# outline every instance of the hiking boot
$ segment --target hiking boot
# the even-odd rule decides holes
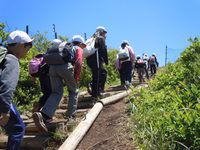
[[[99,99],[100,98],[92,97],[91,96],[91,101],[94,106],[96,103]]]
[[[98,96],[100,99],[104,98],[104,95],[101,91],[98,95]]]
[[[44,122],[42,114],[40,112],[37,112],[33,113],[33,117],[32,115],[35,124],[37,128],[38,128],[40,132],[48,132],[48,130]]]
[[[92,87],[91,83],[88,83],[87,90],[90,95],[92,95]]]

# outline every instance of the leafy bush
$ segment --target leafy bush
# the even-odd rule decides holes
[[[133,130],[139,146],[143,149],[193,149],[195,150],[200,149],[200,93],[200,52],[200,41],[196,39],[181,55],[178,61],[174,64],[170,64],[165,68],[161,69],[155,78],[149,84],[149,88],[141,89],[139,96],[135,97],[131,99],[137,109],[134,109],[132,118],[134,122]],[[139,91],[134,91],[133,93],[134,95]]]

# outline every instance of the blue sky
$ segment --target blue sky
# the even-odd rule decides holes
[[[30,34],[34,35],[37,31],[44,32],[48,32],[48,37],[50,41],[54,38],[53,27],[52,23],[56,25],[56,29],[59,35],[67,36],[70,38],[75,34],[82,34],[87,33],[87,37],[91,35],[95,32],[96,27],[100,25],[105,26],[108,31],[107,38],[107,44],[109,48],[119,48],[120,44],[124,39],[128,40],[130,44],[134,49],[136,54],[141,54],[145,52],[149,55],[156,53],[161,66],[165,64],[165,47],[168,46],[168,61],[174,61],[185,48],[190,44],[187,40],[191,37],[200,36],[200,0],[123,0],[55,0],[57,1],[49,0],[34,0],[30,1],[24,0],[0,0],[1,3],[0,8],[1,11],[0,16],[0,22],[4,22],[8,25],[7,30],[10,31],[17,29],[21,30],[25,30],[25,26],[29,25]]]

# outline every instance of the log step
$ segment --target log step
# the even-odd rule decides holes
[[[67,120],[63,119],[55,119],[57,120],[53,120],[51,123],[47,124],[46,125],[49,131],[52,132],[59,128],[63,126],[67,123]],[[34,123],[31,123],[27,125],[26,128],[25,133],[26,135],[35,134],[39,133],[37,128],[36,127]]]
[[[42,134],[44,135],[25,135],[22,144],[21,142],[21,146],[22,150],[24,148],[27,150],[27,149],[34,150],[43,150],[41,149],[45,148],[46,144],[50,139],[51,138],[50,135],[46,135]],[[4,137],[0,137],[0,147],[2,148],[6,148],[7,142],[7,138],[9,137],[5,136],[2,136]]]

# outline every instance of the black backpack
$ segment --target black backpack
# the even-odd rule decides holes
[[[64,42],[60,44],[59,48],[55,49],[51,49],[47,50],[47,52],[48,53],[44,54],[44,59],[46,63],[50,65],[61,64],[65,64],[70,62],[70,63],[74,64],[75,58],[75,48],[74,48],[72,43],[68,43]]]

